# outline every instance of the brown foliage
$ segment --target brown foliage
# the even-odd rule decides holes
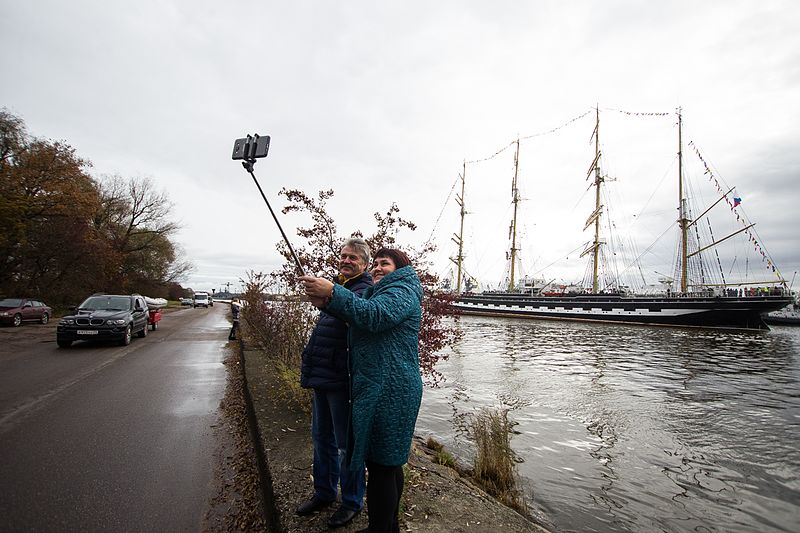
[[[399,208],[393,203],[385,213],[375,212],[373,216],[376,224],[376,230],[366,237],[361,231],[352,235],[364,238],[374,252],[382,247],[403,248],[410,257],[422,284],[424,292],[422,321],[419,345],[421,374],[429,384],[436,385],[443,377],[435,368],[436,364],[447,356],[441,350],[457,340],[460,334],[457,328],[445,325],[442,320],[445,315],[452,313],[452,296],[438,290],[438,277],[427,269],[426,257],[435,248],[428,243],[420,250],[399,246],[397,239],[399,231],[405,229],[412,231],[416,229],[415,224],[399,216]],[[307,273],[320,275],[332,280],[338,273],[338,257],[346,237],[338,236],[336,224],[326,209],[327,201],[333,197],[333,190],[319,191],[315,199],[302,191],[282,189],[281,193],[290,203],[283,208],[283,213],[307,214],[311,220],[311,226],[298,228],[297,234],[301,239],[299,246],[293,242],[294,251]],[[288,248],[282,241],[277,247],[287,261],[273,276],[296,290],[297,273]]]
[[[3,229],[0,233],[0,292],[21,294],[44,298],[56,304],[87,287],[83,280],[88,262],[103,257],[106,247],[96,240],[89,224],[92,213],[100,206],[93,180],[86,172],[90,164],[76,155],[74,149],[64,143],[29,138],[22,120],[3,110],[0,113],[0,225]]]
[[[0,109],[0,228],[0,293],[41,298],[52,305],[77,303],[90,293],[100,291],[139,292],[155,296],[166,296],[168,282],[178,280],[191,266],[180,258],[170,237],[178,226],[169,220],[170,203],[165,194],[155,190],[150,180],[113,178],[98,182],[89,174],[90,162],[78,156],[73,148],[65,143],[29,137],[22,119]]]

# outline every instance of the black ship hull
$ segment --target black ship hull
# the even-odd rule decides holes
[[[462,294],[453,304],[461,314],[496,316],[510,316],[526,318],[592,321],[650,325],[758,330],[769,330],[761,315],[784,307],[794,300],[789,296],[707,297],[643,297],[611,295],[545,296],[535,296],[517,293],[482,293],[478,294]]]

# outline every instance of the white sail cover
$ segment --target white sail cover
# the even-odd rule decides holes
[[[167,300],[162,298],[152,298],[144,296],[145,301],[150,309],[159,309],[167,306]]]

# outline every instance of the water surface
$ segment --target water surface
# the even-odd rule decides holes
[[[800,328],[774,327],[771,332],[754,333],[478,317],[460,317],[464,338],[438,368],[447,377],[440,389],[426,388],[416,432],[433,435],[462,455],[471,456],[471,444],[465,428],[472,413],[484,406],[510,408],[510,418],[518,424],[511,444],[520,457],[519,469],[535,512],[543,514],[560,531],[798,531],[800,513]]]

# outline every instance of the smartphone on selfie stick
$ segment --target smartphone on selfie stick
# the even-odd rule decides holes
[[[242,160],[242,165],[252,177],[258,189],[285,241],[301,275],[305,275],[305,272],[294,250],[276,216],[267,199],[254,173],[253,168],[257,158],[263,158],[267,156],[269,150],[270,140],[270,136],[261,136],[255,134],[249,135],[245,138],[236,139],[234,144],[232,156],[232,160]]]

